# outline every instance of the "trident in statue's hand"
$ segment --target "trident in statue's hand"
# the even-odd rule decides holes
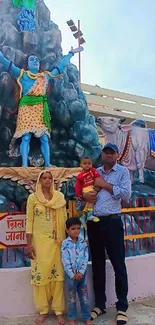
[[[84,49],[82,46],[78,46],[80,47],[73,49],[75,48],[71,47],[71,52],[75,54],[76,53],[82,52]]]

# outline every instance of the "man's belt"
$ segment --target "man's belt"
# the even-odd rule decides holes
[[[101,220],[105,220],[103,221],[107,220],[120,219],[121,218],[120,214],[110,214],[112,215],[100,216],[96,216]]]

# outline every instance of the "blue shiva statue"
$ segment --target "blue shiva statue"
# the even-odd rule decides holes
[[[44,160],[45,166],[47,167],[51,166],[50,163],[50,148],[49,143],[51,128],[51,119],[48,107],[47,95],[47,91],[50,79],[61,77],[64,69],[74,54],[83,51],[83,47],[79,47],[75,49],[71,48],[71,50],[61,61],[56,68],[54,68],[51,72],[47,71],[41,72],[40,69],[40,62],[37,56],[33,55],[30,55],[27,60],[27,65],[26,70],[16,67],[12,62],[5,58],[2,52],[0,50],[0,62],[3,66],[10,74],[11,76],[15,77],[19,86],[20,92],[20,97],[17,121],[16,128],[13,138],[10,144],[9,151],[10,156],[14,156],[14,152],[15,144],[16,140],[20,138],[22,139],[20,146],[20,153],[22,157],[22,167],[28,167],[28,157],[30,149],[30,142],[32,134],[36,137],[40,139],[41,146],[41,150]]]

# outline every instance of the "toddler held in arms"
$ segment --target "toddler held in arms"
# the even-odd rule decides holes
[[[98,172],[92,165],[92,161],[90,157],[82,157],[80,161],[80,167],[81,167],[83,171],[79,173],[76,179],[75,187],[75,191],[77,199],[77,210],[79,210],[79,206],[81,206],[81,202],[83,197],[83,194],[91,192],[95,192],[95,193],[99,191],[99,188],[94,187],[94,185],[95,179],[100,178],[100,174]],[[87,201],[83,210],[83,215],[80,219],[84,228],[87,228],[86,223],[87,225],[87,221],[91,220],[95,222],[99,222],[99,218],[93,216],[93,210],[94,204]]]

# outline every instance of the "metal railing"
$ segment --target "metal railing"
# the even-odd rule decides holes
[[[136,252],[138,252],[137,254],[147,253],[155,250],[155,196],[151,196],[146,199],[139,197],[135,200],[134,207],[131,201],[127,204],[122,201],[122,208],[121,212],[122,218],[124,225],[124,230],[125,234],[124,238],[125,242],[125,245],[127,256],[130,250],[130,255],[136,255]],[[26,208],[26,202],[23,203],[21,207],[21,212],[16,211],[16,207],[13,202],[9,202],[6,207],[6,211],[10,215],[20,213],[25,214]],[[67,206],[67,213],[68,217],[76,216],[80,216],[80,214],[76,209],[76,201],[68,201]],[[5,247],[4,245],[0,245],[0,249],[6,249],[6,261],[8,261],[9,255],[8,253],[10,248]],[[11,247],[14,251],[14,261],[16,261],[16,247]],[[23,259],[25,255],[25,247],[22,248]]]

